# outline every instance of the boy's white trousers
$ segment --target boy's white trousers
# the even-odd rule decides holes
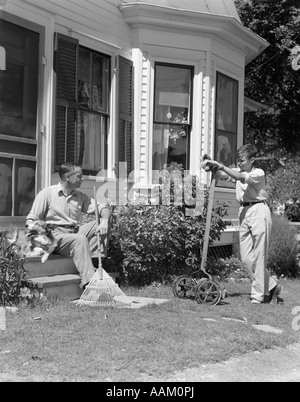
[[[246,207],[240,207],[239,212],[239,226],[240,250],[242,262],[247,269],[252,280],[251,295],[251,299],[255,299],[263,303],[269,296],[269,291],[277,285],[277,280],[273,277],[272,277],[267,269],[267,262],[272,224],[271,212],[267,204],[262,202]]]

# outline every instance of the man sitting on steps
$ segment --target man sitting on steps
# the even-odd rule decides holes
[[[80,225],[82,214],[95,215],[95,203],[94,199],[75,189],[80,188],[83,178],[82,169],[79,165],[67,162],[61,165],[59,172],[60,182],[56,185],[51,186],[41,190],[35,198],[31,210],[26,219],[26,224],[36,220],[45,220],[51,229],[54,236],[58,242],[55,252],[68,257],[72,257],[81,278],[81,288],[85,288],[92,278],[95,272],[91,256],[97,249],[97,233],[99,232],[101,236],[107,236],[111,211],[109,206],[97,203],[99,212],[100,222],[99,226],[95,220]]]

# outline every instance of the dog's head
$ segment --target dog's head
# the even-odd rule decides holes
[[[29,237],[42,234],[44,235],[48,235],[50,231],[49,230],[45,221],[37,220],[38,221],[31,222],[26,224],[25,226],[27,230],[27,236]]]
[[[31,222],[25,225],[27,230],[27,234],[26,235],[30,240],[33,246],[42,248],[51,244],[52,242],[51,237],[50,239],[51,232],[47,226],[46,222],[44,221],[39,220],[37,221]]]

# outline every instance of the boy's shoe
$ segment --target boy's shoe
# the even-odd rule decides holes
[[[277,304],[283,304],[284,302],[283,298],[279,296],[283,288],[281,285],[277,284],[269,293],[269,302],[272,302],[273,299],[274,303],[276,299]]]
[[[263,302],[253,298],[251,300],[252,305],[253,304],[262,304]]]
[[[277,297],[277,301],[276,299],[277,304],[284,304],[284,299],[282,297],[278,296]]]

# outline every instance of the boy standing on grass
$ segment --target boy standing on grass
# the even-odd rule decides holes
[[[257,148],[251,144],[247,144],[238,149],[237,154],[237,164],[238,168],[229,168],[214,160],[207,159],[201,164],[203,168],[208,167],[217,169],[217,175],[221,178],[226,178],[230,179],[236,183],[236,198],[240,205],[238,217],[239,217],[239,227],[240,249],[242,262],[247,269],[252,280],[251,295],[251,303],[258,304],[269,302],[276,298],[277,303],[283,303],[283,299],[279,295],[282,289],[275,278],[270,276],[267,266],[267,261],[272,224],[271,213],[267,201],[268,196],[266,190],[265,174],[263,170],[253,166],[257,152]]]

